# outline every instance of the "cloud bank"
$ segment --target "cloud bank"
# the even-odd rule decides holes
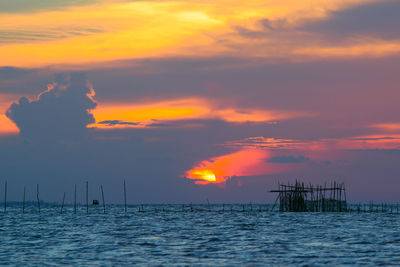
[[[20,134],[25,138],[32,140],[43,140],[47,141],[61,139],[61,140],[81,138],[87,130],[86,126],[95,121],[93,115],[89,112],[97,106],[93,98],[94,92],[90,84],[82,73],[74,73],[68,76],[60,75],[56,78],[56,82],[48,86],[48,89],[38,95],[37,99],[31,100],[25,97],[20,98],[18,102],[11,105],[6,113],[7,117],[14,121],[20,130]]]

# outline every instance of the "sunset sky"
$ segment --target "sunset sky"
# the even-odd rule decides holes
[[[280,182],[300,180],[317,184],[329,183],[334,180],[345,183],[351,201],[400,201],[400,2],[396,0],[269,0],[229,1],[189,0],[185,1],[73,0],[15,0],[0,2],[0,195],[4,190],[2,185],[7,179],[10,199],[21,200],[23,185],[27,186],[29,200],[34,198],[35,185],[39,182],[44,201],[60,201],[63,191],[67,193],[67,201],[72,201],[73,188],[76,183],[83,199],[84,182],[89,180],[91,198],[99,198],[99,186],[103,184],[108,202],[121,203],[123,179],[127,182],[129,203],[205,203],[207,198],[213,203],[272,202],[276,197],[269,193]]]

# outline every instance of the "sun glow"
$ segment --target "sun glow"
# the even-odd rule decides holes
[[[272,164],[267,163],[266,159],[269,157],[269,151],[258,149],[245,149],[239,151],[202,161],[195,166],[190,170],[187,171],[183,176],[189,179],[195,180],[196,184],[222,183],[231,177],[236,176],[249,176],[273,173],[277,171],[277,167]]]
[[[215,174],[212,171],[208,170],[198,170],[193,172],[193,175],[197,176],[206,181],[211,182],[217,182]]]

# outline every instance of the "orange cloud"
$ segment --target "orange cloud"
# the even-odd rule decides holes
[[[4,115],[0,115],[0,136],[3,135],[9,135],[18,134],[19,132],[19,128],[8,118]]]
[[[19,129],[9,118],[5,116],[6,111],[15,100],[19,97],[18,95],[4,94],[0,94],[0,135],[8,135],[17,134],[19,133]]]
[[[329,140],[318,140],[314,141],[306,140],[284,139],[270,138],[266,138],[261,136],[259,137],[252,137],[239,140],[229,141],[223,145],[228,147],[239,148],[252,148],[275,149],[284,149],[299,150],[303,149],[314,150],[318,150],[326,148],[329,143]]]
[[[224,144],[224,146],[236,148],[248,149],[249,148],[259,148],[269,150],[279,149],[280,150],[291,150],[314,151],[342,150],[365,149],[400,149],[400,135],[386,134],[380,135],[373,135],[338,138],[329,138],[314,140],[304,140],[282,139],[259,137],[252,137],[239,140],[230,141]]]
[[[340,139],[336,143],[337,148],[348,149],[400,149],[400,135],[369,135],[367,136],[362,136]]]
[[[272,166],[274,164],[268,164],[266,160],[269,154],[267,151],[259,149],[243,149],[243,150],[202,161],[185,173],[184,177],[194,180],[196,184],[219,183],[225,182],[229,178],[235,176],[249,176],[272,173],[276,171]]]
[[[381,57],[400,53],[400,41],[369,40],[363,40],[354,44],[350,44],[346,46],[317,46],[298,48],[294,49],[293,54],[298,55],[310,56],[321,57],[342,58],[355,57]]]
[[[40,12],[8,14],[2,13],[0,20],[3,32],[7,34],[3,39],[7,40],[0,45],[1,65],[6,66],[31,67],[66,64],[80,65],[87,64],[96,67],[101,66],[94,63],[127,59],[138,59],[156,57],[194,56],[199,57],[221,55],[252,57],[291,57],[295,54],[309,54],[309,46],[318,43],[320,37],[309,35],[300,39],[297,35],[271,34],[263,41],[246,39],[239,35],[233,28],[240,27],[256,31],[261,19],[267,19],[271,21],[286,21],[289,26],[294,27],[307,21],[328,18],[331,12],[370,2],[365,0],[306,0],[302,1],[288,0],[257,0],[241,1],[237,0],[207,1],[115,1],[103,0],[102,2],[91,5],[54,10],[45,10]],[[318,48],[320,54],[341,55],[345,50]],[[395,53],[397,48],[389,44],[379,49],[379,54]],[[366,51],[370,47],[360,49]]]
[[[383,123],[379,124],[374,124],[369,127],[376,128],[381,130],[390,131],[396,131],[400,130],[400,123]]]
[[[198,98],[189,98],[185,99],[179,99],[145,103],[124,104],[120,103],[99,103],[98,107],[92,112],[97,122],[89,126],[103,129],[137,127],[146,127],[152,124],[156,121],[160,121],[164,122],[169,121],[196,119],[217,119],[235,123],[252,122],[258,122],[275,123],[276,120],[281,120],[307,115],[299,112],[292,112],[268,110],[257,109],[225,108],[215,104],[216,100],[212,102],[206,99]],[[103,123],[101,122],[112,122],[110,121],[124,122],[119,124]]]

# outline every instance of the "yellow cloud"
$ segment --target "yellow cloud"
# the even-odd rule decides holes
[[[157,121],[167,121],[197,119],[217,119],[233,123],[256,122],[269,122],[277,120],[288,119],[301,116],[306,116],[307,114],[296,112],[277,111],[273,110],[251,109],[245,109],[230,107],[219,107],[212,102],[201,98],[189,98],[185,99],[177,99],[157,102],[125,104],[119,103],[99,103],[98,107],[92,112],[97,122],[88,127],[106,128],[113,128],[144,127]],[[114,125],[106,123],[100,123],[105,121],[116,121],[127,122],[131,124],[118,124]],[[137,122],[137,125],[132,124]]]
[[[314,0],[297,1],[291,0],[256,0],[242,1],[236,0],[206,1],[178,1],[136,1],[132,2],[116,1],[104,1],[103,3],[77,7],[70,7],[63,10],[16,14],[3,14],[0,18],[0,30],[4,32],[12,32],[14,37],[5,42],[0,43],[1,65],[28,67],[67,64],[88,64],[115,60],[177,56],[207,56],[220,55],[243,56],[265,56],[275,55],[292,56],[290,51],[299,46],[297,43],[284,37],[275,36],[265,51],[265,43],[254,46],[253,41],[244,39],[235,32],[234,27],[257,28],[259,19],[284,20],[289,25],[295,25],[311,19],[319,19],[327,17],[330,12],[366,2],[359,0],[328,0],[324,1]],[[333,49],[322,53],[338,54]],[[305,53],[309,50],[299,49],[297,53]],[[385,48],[384,51],[393,51],[393,48]],[[24,39],[24,33],[30,36]],[[245,55],[239,51],[246,51]]]

